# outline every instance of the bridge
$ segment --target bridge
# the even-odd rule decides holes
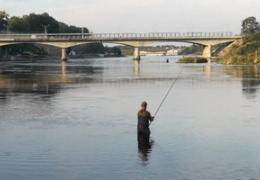
[[[179,42],[192,43],[204,46],[203,57],[208,58],[212,58],[212,46],[225,43],[231,43],[240,38],[242,36],[234,35],[230,32],[188,32],[184,33],[174,32],[152,32],[150,33],[57,33],[49,34],[51,33],[39,34],[0,34],[0,46],[11,45],[11,44],[30,43],[41,44],[53,46],[61,48],[61,60],[67,60],[66,51],[67,48],[79,45],[87,44],[92,43],[112,43],[130,46],[134,48],[133,59],[136,60],[140,60],[140,53],[139,48],[146,45],[163,42]]]

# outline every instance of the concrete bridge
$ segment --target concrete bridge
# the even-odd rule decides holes
[[[66,51],[67,48],[79,45],[87,44],[92,43],[112,43],[126,45],[134,48],[133,60],[140,60],[140,55],[139,48],[146,45],[163,42],[181,42],[198,44],[204,46],[203,57],[208,58],[212,58],[212,46],[219,44],[227,43],[231,43],[242,37],[241,36],[233,35],[229,32],[212,32],[208,33],[204,32],[188,32],[184,33],[172,32],[156,32],[152,33],[70,33],[48,34],[0,34],[0,46],[23,43],[31,43],[48,45],[57,47],[61,48],[61,60],[67,60]]]

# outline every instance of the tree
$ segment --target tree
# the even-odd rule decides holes
[[[119,47],[112,47],[110,51],[111,52],[115,54],[117,56],[121,56],[122,55],[121,50]]]
[[[29,26],[30,27],[29,23],[28,18],[22,18],[15,16],[14,16],[10,18],[8,22],[8,24],[12,25],[13,27],[13,31],[20,33],[21,32],[30,32]]]
[[[32,13],[28,15],[25,15],[21,17],[15,16],[9,18],[9,14],[8,14],[4,11],[0,11],[0,31],[3,31],[3,33],[6,33],[6,27],[8,26],[12,27],[12,32],[15,33],[44,33],[46,27],[48,33],[80,33],[84,32],[85,33],[89,33],[89,30],[85,27],[79,27],[71,25],[70,26],[62,22],[59,22],[52,17],[47,13],[38,14]],[[9,48],[10,49],[9,53],[21,53],[25,51],[29,51],[35,53],[40,52],[32,46],[18,45],[10,45],[3,48]],[[89,45],[85,45],[86,52],[91,53],[104,53],[104,48],[103,44],[87,44]]]
[[[62,22],[59,22],[59,32],[62,33],[82,33],[82,28],[74,26],[69,26],[66,24]],[[85,27],[84,26],[83,31],[84,33],[88,33],[90,31]]]
[[[47,13],[39,14],[32,13],[29,15],[25,15],[22,17],[13,16],[7,21],[8,25],[14,26],[12,30],[19,33],[44,33],[44,27],[48,27],[48,32],[51,33],[59,33],[59,25],[58,21],[57,21]],[[1,12],[0,15],[1,17]]]
[[[242,25],[241,34],[244,35],[252,35],[260,32],[260,29],[259,22],[257,22],[256,18],[252,16],[253,17],[249,17],[242,21]]]
[[[86,52],[89,53],[104,53],[105,50],[103,44],[101,43],[90,43],[92,44],[88,44],[86,47]]]
[[[115,46],[116,47],[105,47],[105,50],[106,52],[115,54],[117,56],[121,56],[122,54],[121,49],[119,47]]]
[[[0,19],[2,20],[3,19],[8,20],[9,14],[8,14],[4,11],[0,11]]]
[[[5,29],[4,25],[7,25],[7,22],[9,18],[9,14],[8,14],[4,11],[0,11],[0,30],[4,30]]]
[[[185,47],[182,51],[181,53],[186,55],[187,54],[201,54],[203,50],[203,47],[199,45],[194,44],[188,47]]]
[[[58,21],[57,21],[47,13],[39,14],[38,15],[33,13],[31,13],[28,17],[28,19],[30,27],[30,31],[33,32],[44,32],[44,30],[43,26],[48,26],[48,32],[51,33],[58,33],[59,31],[59,25]],[[25,18],[27,18],[26,16]]]

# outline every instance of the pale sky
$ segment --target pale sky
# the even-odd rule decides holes
[[[237,34],[240,33],[242,20],[250,16],[255,16],[260,22],[260,0],[0,0],[1,10],[5,11],[11,16],[20,16],[27,15],[31,13],[41,14],[45,12],[57,20],[65,23],[69,25],[74,25],[80,27],[85,26],[95,33],[132,32],[218,32],[223,32],[230,31]]]

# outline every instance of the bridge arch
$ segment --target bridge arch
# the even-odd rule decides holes
[[[51,46],[56,47],[61,49],[61,60],[66,61],[67,59],[66,51],[68,48],[80,45],[90,44],[93,43],[98,43],[93,41],[94,42],[70,42],[66,43],[60,42],[12,42],[4,43],[0,43],[0,47],[3,46],[13,45],[18,44],[38,44]]]

